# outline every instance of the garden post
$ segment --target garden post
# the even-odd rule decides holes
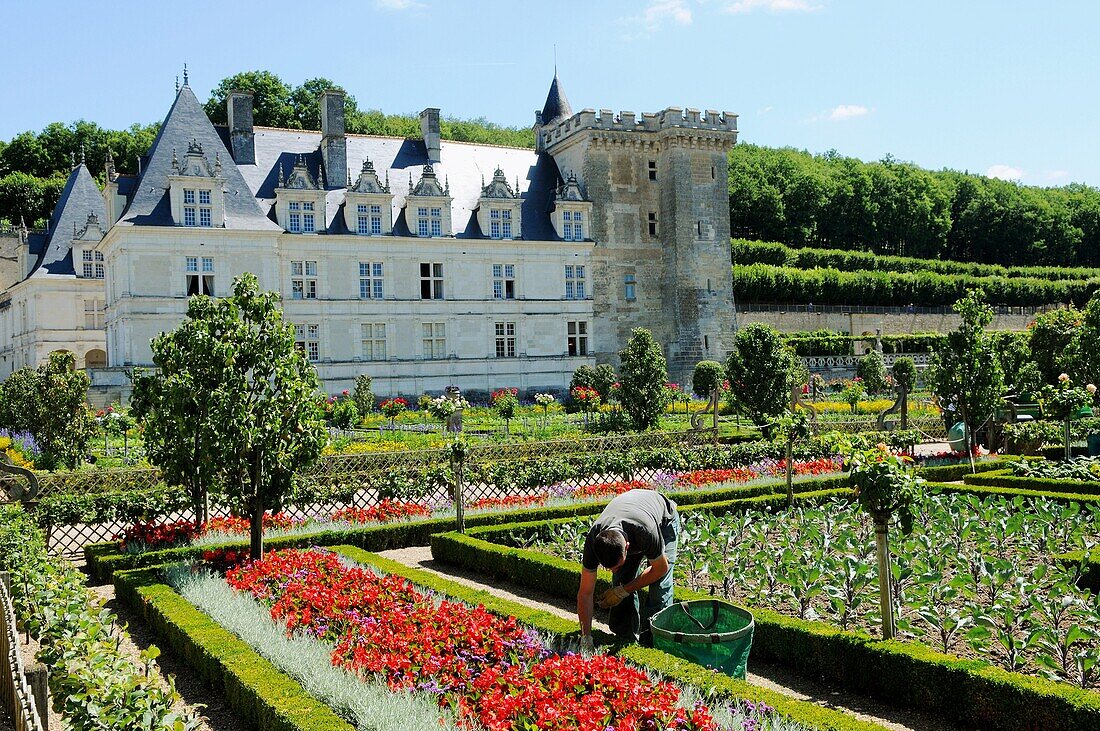
[[[1065,460],[1068,461],[1072,459],[1071,434],[1071,423],[1070,418],[1068,415],[1064,422],[1064,436]]]
[[[451,464],[455,482],[454,485],[454,490],[456,513],[456,520],[457,530],[461,533],[465,533],[464,512],[463,467],[464,463],[463,457],[457,453],[458,449],[452,449]]]
[[[972,474],[976,473],[976,468],[974,459],[972,439],[969,422],[969,415],[965,403],[960,396],[958,400],[960,414],[964,428],[965,444],[968,456]]]
[[[874,518],[879,587],[880,612],[882,620],[882,639],[893,639],[895,634],[895,626],[893,613],[892,578],[888,532],[888,516],[876,514]]]

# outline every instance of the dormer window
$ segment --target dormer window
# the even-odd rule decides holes
[[[298,160],[288,178],[284,178],[283,168],[280,163],[276,194],[277,198],[276,209],[278,219],[287,232],[305,234],[315,233],[324,230],[327,219],[325,211],[326,193],[320,182],[320,169],[316,178],[310,172],[302,155]]]
[[[105,274],[104,257],[102,252],[84,249],[82,253],[82,274],[83,278],[94,279],[105,279]]]
[[[348,231],[362,236],[377,236],[389,234],[392,230],[392,196],[387,172],[384,184],[379,178],[373,164],[369,159],[365,159],[358,180],[347,189],[344,211],[344,220]]]
[[[522,201],[518,193],[519,187],[518,178],[514,188],[508,183],[502,170],[497,168],[489,185],[483,185],[477,211],[478,221],[483,234],[492,239],[501,239],[508,240],[521,236],[521,209]]]
[[[432,166],[425,164],[420,181],[414,187],[410,178],[410,188],[406,201],[406,219],[411,229],[415,230],[417,237],[438,237],[451,235],[451,200],[449,186],[440,184]]]
[[[562,186],[558,188],[555,197],[554,208],[551,218],[557,232],[564,241],[579,242],[587,240],[586,230],[588,218],[592,210],[592,203],[587,201],[579,182],[574,174],[570,173],[569,177]]]
[[[201,145],[194,140],[188,147],[187,154],[181,161],[173,151],[172,172],[168,177],[173,218],[177,225],[207,228],[224,225],[224,203],[222,191],[225,182],[219,155],[215,154],[213,165],[206,156]]]

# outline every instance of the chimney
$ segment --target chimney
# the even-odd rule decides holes
[[[321,128],[322,134],[321,149],[327,184],[334,187],[342,186],[348,176],[346,146],[344,106],[344,93],[338,90],[330,89],[321,93],[320,104]]]
[[[232,157],[237,164],[256,164],[253,122],[253,95],[250,91],[238,90],[231,90],[227,98],[227,111]]]
[[[420,125],[429,163],[440,163],[440,108],[427,108],[420,113]]]

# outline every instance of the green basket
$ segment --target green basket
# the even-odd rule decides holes
[[[753,637],[754,621],[751,612],[718,599],[706,599],[676,603],[660,611],[651,618],[651,628],[655,648],[737,678],[744,679]]]

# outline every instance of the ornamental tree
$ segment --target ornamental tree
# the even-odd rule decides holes
[[[505,421],[505,435],[508,436],[510,431],[510,420],[514,418],[519,406],[518,393],[518,389],[514,387],[506,387],[494,391],[491,395],[491,403],[498,416]]]
[[[755,424],[766,427],[789,408],[791,390],[796,380],[797,357],[783,342],[774,329],[762,323],[754,323],[738,330],[734,338],[732,350],[726,362],[726,370],[731,386],[729,398],[737,410],[746,415]]]
[[[317,401],[318,380],[312,365],[295,345],[294,326],[283,320],[277,292],[261,292],[255,275],[247,273],[233,281],[233,296],[219,300],[198,296],[190,299],[186,320],[176,330],[153,340],[154,361],[161,370],[142,385],[149,390],[146,424],[160,430],[161,453],[171,457],[170,468],[203,470],[205,485],[218,484],[230,502],[250,515],[250,555],[254,560],[263,557],[263,516],[268,506],[276,507],[290,488],[294,472],[315,461],[327,438]],[[191,462],[165,442],[165,436],[189,435],[197,459]],[[199,428],[181,426],[184,421],[193,421]],[[183,391],[190,385],[190,396]]]
[[[645,430],[657,425],[661,414],[668,402],[668,392],[665,386],[668,379],[666,361],[659,346],[649,331],[643,328],[635,328],[625,349],[620,351],[619,400],[637,430]]]
[[[887,374],[884,360],[880,351],[870,350],[859,360],[856,370],[856,374],[862,381],[865,387],[870,394],[878,395],[886,392],[888,387]]]
[[[372,388],[372,376],[365,374],[361,374],[355,378],[354,389],[352,393],[353,398],[359,417],[363,418],[373,410],[375,402],[375,398]]]
[[[912,504],[924,479],[915,476],[909,465],[909,458],[890,453],[885,444],[879,444],[875,449],[853,453],[849,459],[849,470],[856,497],[862,509],[871,516],[875,527],[882,633],[883,639],[893,639],[895,632],[892,589],[892,566],[889,543],[889,526],[896,518],[903,533],[908,534],[912,531],[914,518]]]
[[[713,392],[720,389],[726,375],[721,363],[711,360],[704,360],[696,364],[692,377],[692,391],[701,398],[710,398]]]
[[[0,386],[0,423],[13,432],[26,431],[33,435],[41,451],[37,466],[52,468],[59,464],[72,468],[77,467],[86,457],[88,443],[95,431],[95,419],[87,405],[87,396],[90,380],[86,372],[74,370],[75,356],[70,351],[57,351],[50,354],[46,362],[36,368],[21,368],[10,375]]]
[[[992,321],[993,313],[980,290],[972,290],[954,304],[953,309],[962,318],[959,327],[947,335],[946,344],[934,352],[926,374],[926,379],[941,404],[955,404],[967,430],[969,452],[976,442],[974,431],[992,417],[1001,400],[1004,386],[1004,376],[992,339],[985,329]]]

